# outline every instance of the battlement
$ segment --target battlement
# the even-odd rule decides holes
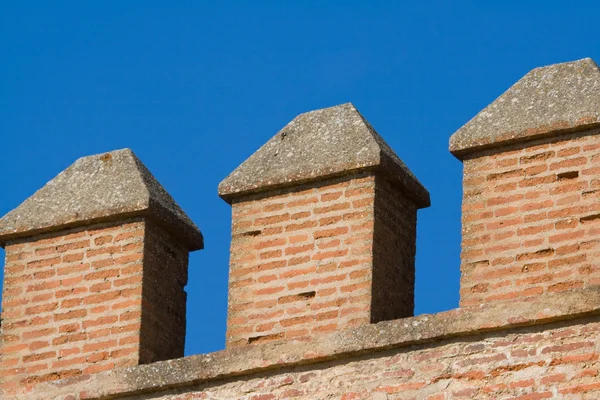
[[[533,70],[450,137],[450,151],[464,163],[463,186],[460,309],[413,317],[417,211],[430,205],[429,193],[385,141],[351,103],[300,114],[222,181],[217,192],[232,207],[232,223],[226,351],[183,358],[188,252],[203,248],[203,237],[198,228],[129,149],[82,158],[0,220],[0,245],[6,249],[0,353],[0,388],[5,399],[185,399],[198,398],[268,400],[291,398],[385,399],[406,398],[433,400],[499,398],[600,398],[600,204],[600,70],[592,60],[586,59]]]

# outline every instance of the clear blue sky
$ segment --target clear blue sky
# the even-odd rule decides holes
[[[445,2],[374,2],[344,1],[152,2],[1,2],[0,16],[0,216],[15,207],[79,157],[130,146],[204,232],[206,249],[191,255],[188,295],[187,355],[213,351],[224,347],[226,311],[230,207],[216,195],[219,182],[298,113],[352,101],[431,192],[432,207],[418,212],[416,314],[452,309],[458,305],[460,232],[461,164],[446,151],[450,135],[533,67],[588,57],[600,60],[599,3],[539,1],[464,2],[458,7]]]

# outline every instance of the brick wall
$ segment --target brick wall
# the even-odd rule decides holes
[[[140,399],[186,400],[201,399],[271,400],[288,399],[318,399],[363,400],[408,399],[431,400],[468,399],[502,399],[525,400],[558,399],[600,399],[600,323],[597,317],[573,323],[557,323],[468,338],[449,340],[443,343],[421,345],[403,350],[391,350],[340,361],[333,361],[285,370],[245,376],[241,379],[234,377],[224,381],[216,381],[185,389],[177,389],[161,393],[157,392],[136,397]]]
[[[547,330],[526,330],[499,337],[491,336],[479,341],[457,341],[437,347],[423,347],[412,351],[396,353],[392,352],[384,353],[376,358],[358,359],[353,362],[340,364],[333,362],[316,369],[307,369],[265,378],[257,377],[250,380],[232,382],[219,387],[207,388],[199,394],[163,397],[172,400],[196,398],[242,398],[250,400],[270,400],[290,398],[334,398],[346,400],[365,399],[418,399],[437,400],[466,398],[477,399],[505,399],[533,400],[551,398],[596,398],[600,397],[599,364],[600,323],[594,323],[565,327],[556,326]]]
[[[2,387],[7,390],[15,389],[40,382],[183,356],[185,329],[185,294],[183,288],[187,280],[187,251],[179,246],[162,229],[139,218],[120,224],[98,224],[85,228],[73,229],[55,234],[48,234],[9,243],[6,247],[5,281],[3,289],[2,362],[0,370],[2,374]]]
[[[141,285],[144,225],[142,221],[133,221],[120,226],[98,225],[85,229],[75,229],[57,234],[44,235],[7,245],[2,305],[3,310],[2,363],[3,387],[8,388],[87,373],[97,372],[118,366],[136,365],[139,344]]]
[[[337,179],[254,196],[232,204],[232,231],[227,342],[229,346],[283,339],[303,337],[381,320],[412,315],[413,301],[416,207],[387,182],[367,173],[350,178]]]
[[[312,185],[272,193],[232,204],[232,225],[227,342],[229,346],[260,342],[267,340],[305,336],[370,322],[371,273],[370,269],[373,226],[374,176],[361,176],[353,179],[328,181],[318,186]]]
[[[600,271],[598,264],[600,253],[600,154],[600,130],[595,130],[558,137],[550,140],[530,142],[524,145],[512,145],[498,150],[485,152],[464,161],[464,181],[462,255],[461,306],[477,305],[484,302],[507,301],[520,297],[534,296],[600,284]]]
[[[412,316],[414,312],[414,294],[417,208],[414,202],[408,199],[386,180],[377,176],[375,190],[375,204],[373,250],[373,273],[371,319],[372,323]]]
[[[182,357],[184,356],[186,324],[186,303],[187,295],[184,289],[188,279],[188,266],[189,252],[178,240],[161,228],[148,220],[145,224],[144,246],[143,289],[140,349],[139,363],[142,364]]]

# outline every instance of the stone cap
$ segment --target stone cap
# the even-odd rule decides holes
[[[218,194],[229,203],[234,199],[248,194],[295,185],[364,170],[376,170],[385,175],[421,208],[430,206],[429,193],[388,145],[350,102],[340,105],[300,114],[282,129],[219,184]]]
[[[449,146],[450,152],[460,159],[473,152],[498,146],[592,127],[600,123],[600,70],[592,59],[586,58],[581,60],[536,68],[527,74],[503,94],[452,135]]]
[[[162,226],[180,240],[191,251],[203,248],[203,238],[201,232],[130,149],[122,149],[103,154],[84,157],[78,160],[0,220],[0,246],[4,246],[7,241],[30,236],[98,222],[108,221],[137,216],[146,216]]]

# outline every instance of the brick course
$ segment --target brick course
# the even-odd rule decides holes
[[[510,301],[518,297],[532,297],[548,293],[600,284],[600,270],[597,265],[600,247],[600,204],[597,199],[600,194],[600,130],[594,130],[565,135],[548,140],[539,140],[525,144],[518,144],[478,154],[464,161],[463,231],[461,265],[461,306],[470,306],[487,302]]]

